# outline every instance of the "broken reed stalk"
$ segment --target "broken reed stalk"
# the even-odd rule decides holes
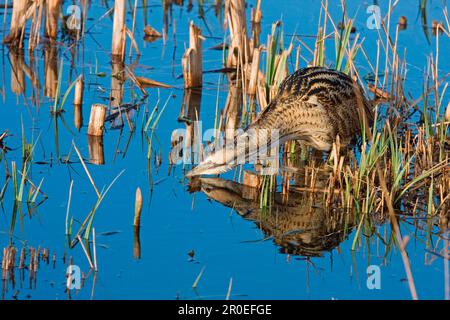
[[[137,3],[137,0],[134,1],[133,10],[133,15],[132,26],[131,30],[126,30],[128,31],[126,32],[130,31],[130,39],[132,40],[132,44],[134,42],[134,38],[136,22]],[[130,46],[129,55],[130,59],[132,56],[132,50],[133,46]],[[137,46],[136,44],[136,48],[137,50]]]
[[[446,122],[450,121],[450,102],[449,102],[446,109],[445,116],[445,121],[448,121]]]
[[[189,47],[184,54],[182,60],[183,73],[184,83],[185,88],[202,87],[202,75],[203,71],[202,66],[202,42],[201,29],[197,27],[191,20],[189,30],[190,30],[189,41]]]
[[[111,52],[113,61],[123,61],[124,57],[125,45],[125,22],[126,4],[125,0],[116,0],[114,4],[114,15],[113,28],[112,43],[112,47]]]
[[[227,60],[227,67],[237,67],[239,59],[244,65],[248,62],[250,49],[247,33],[245,4],[245,0],[228,0],[226,4],[226,10],[225,12],[228,25],[230,32],[231,43]],[[240,54],[241,58],[238,58]]]
[[[80,75],[77,79],[75,86],[74,103],[74,105],[82,105],[83,101],[84,82],[84,75]]]
[[[258,24],[261,22],[262,18],[261,4],[261,0],[258,0],[256,6],[256,8],[252,9],[252,13],[251,15],[252,19],[252,23],[257,24]]]
[[[45,31],[45,35],[52,40],[54,40],[57,38],[58,30],[58,21],[61,8],[61,5],[62,1],[60,0],[46,0],[45,3],[46,7],[45,14],[46,19],[45,20],[45,24],[46,28]]]
[[[78,240],[83,250],[83,252],[84,252],[89,263],[91,269],[95,269],[90,256],[85,246],[81,237],[79,236],[81,235],[77,235]]]
[[[139,187],[136,189],[135,200],[135,206],[134,225],[136,227],[140,227],[140,222],[142,207],[143,200],[142,197],[141,189]]]
[[[93,104],[91,108],[88,131],[88,135],[95,136],[102,136],[103,132],[104,124],[106,116],[106,111],[107,107],[105,105],[101,104]]]
[[[26,12],[29,5],[30,5],[29,0],[13,0],[13,8],[10,26],[10,31],[8,35],[3,39],[3,43],[10,43],[14,45],[20,44],[19,45],[21,48],[21,44],[22,34],[25,26],[26,18]]]
[[[257,91],[258,84],[259,70],[260,56],[262,49],[263,48],[255,48],[253,51],[251,67],[250,74],[248,89],[248,94],[252,96],[255,96]]]
[[[77,129],[79,132],[81,128],[83,123],[82,110],[83,97],[84,85],[84,76],[80,75],[77,79],[75,86],[74,103],[74,125]]]
[[[134,33],[125,26],[125,32],[129,37],[131,42],[130,51],[130,55],[131,57],[133,47],[135,49],[137,57],[138,56],[140,56],[140,52],[136,41],[134,35]]]
[[[83,102],[84,80],[84,76],[80,75],[77,80],[75,84],[75,95],[73,101],[73,123],[75,127],[79,131],[80,131],[82,126],[83,126]]]
[[[34,14],[33,13],[33,17],[28,44],[28,49],[29,51],[33,51],[35,47],[39,44],[40,38],[40,31],[42,23],[42,20],[44,12],[44,0],[36,0],[35,5],[37,6],[38,10],[37,17],[35,12]]]

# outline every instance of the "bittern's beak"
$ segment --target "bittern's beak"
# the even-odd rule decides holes
[[[186,174],[186,177],[193,177],[203,175],[216,175],[227,171],[233,167],[233,165],[227,164],[218,164],[211,161],[206,161],[201,163],[196,167]]]

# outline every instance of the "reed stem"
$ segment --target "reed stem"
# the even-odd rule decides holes
[[[112,43],[112,47],[111,52],[113,61],[118,62],[124,60],[125,40],[125,22],[126,4],[126,0],[115,0],[114,5],[114,13],[113,28]]]

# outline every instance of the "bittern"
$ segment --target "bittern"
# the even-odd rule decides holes
[[[260,114],[255,121],[246,128],[243,133],[236,136],[233,143],[229,143],[211,152],[200,164],[187,174],[187,176],[195,176],[207,174],[219,174],[228,170],[239,164],[237,159],[242,159],[242,154],[251,152],[248,145],[257,144],[259,140],[258,134],[249,136],[249,142],[246,147],[239,148],[238,140],[250,132],[259,132],[265,130],[278,130],[279,144],[292,140],[298,140],[305,145],[308,145],[319,151],[330,151],[338,135],[341,145],[348,145],[361,131],[362,125],[366,126],[372,121],[373,117],[369,103],[362,92],[361,86],[349,76],[339,71],[322,67],[309,67],[298,70],[286,78],[281,84],[276,96]],[[246,154],[245,159],[252,159],[253,154]]]

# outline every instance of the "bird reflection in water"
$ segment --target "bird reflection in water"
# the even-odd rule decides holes
[[[280,192],[275,192],[270,209],[261,209],[258,189],[228,180],[217,178],[199,178],[191,180],[190,191],[195,192],[201,191],[209,198],[225,206],[233,209],[243,218],[253,221],[264,234],[266,239],[271,237],[282,253],[310,257],[319,257],[339,246],[347,237],[353,227],[353,217],[347,210],[340,208],[326,208],[323,194],[319,193],[290,190],[288,194],[284,195]]]

